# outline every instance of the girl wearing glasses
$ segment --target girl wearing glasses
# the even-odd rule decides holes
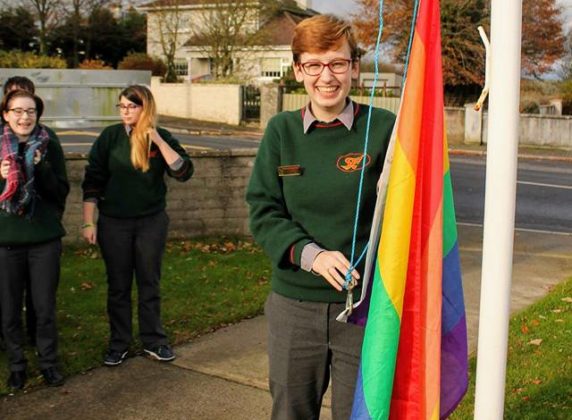
[[[25,386],[27,361],[24,352],[23,332],[21,322],[23,293],[29,277],[31,294],[37,318],[36,344],[40,370],[48,385],[55,386],[63,384],[64,379],[57,367],[56,294],[60,272],[61,238],[65,233],[61,220],[69,189],[63,151],[57,139],[49,134],[45,127],[38,123],[44,108],[42,100],[29,91],[15,90],[5,94],[1,105],[2,123],[0,130],[0,304],[2,312],[2,328],[7,351],[10,374],[7,385],[12,389],[21,389]]]
[[[345,309],[346,291],[342,290],[347,283],[356,284],[353,293],[359,295],[359,280],[363,272],[363,262],[351,268],[352,240],[361,170],[365,168],[355,247],[358,256],[367,244],[376,198],[376,187],[396,116],[386,110],[372,109],[368,151],[363,155],[369,107],[352,102],[348,97],[353,79],[358,77],[359,63],[358,50],[350,25],[340,18],[329,15],[320,15],[301,21],[295,29],[292,44],[293,68],[297,81],[303,83],[310,103],[299,111],[278,113],[269,123],[260,146],[246,196],[250,209],[250,226],[253,234],[273,262],[272,291],[266,302],[265,311],[269,326],[269,382],[273,400],[272,419],[319,419],[322,399],[331,378],[332,385],[332,418],[336,420],[350,417],[363,336],[362,327],[338,322],[335,317]],[[344,277],[349,271],[348,283]]]
[[[84,213],[83,237],[91,244],[99,243],[106,267],[108,286],[107,310],[110,324],[110,343],[103,363],[108,366],[116,366],[121,364],[127,356],[132,337],[132,313],[131,292],[134,274],[138,289],[138,310],[139,332],[144,351],[149,356],[160,361],[172,361],[175,357],[161,323],[160,314],[160,289],[161,263],[167,239],[168,216],[165,211],[166,195],[165,173],[179,181],[187,181],[193,173],[193,165],[188,155],[175,138],[167,131],[157,126],[157,113],[155,101],[150,90],[143,86],[133,85],[120,92],[118,107],[122,123],[106,127],[94,143],[90,152],[83,183]],[[97,227],[94,222],[96,206],[98,210]]]

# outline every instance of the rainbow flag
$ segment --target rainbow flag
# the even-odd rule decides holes
[[[363,285],[364,295],[350,316],[350,322],[365,323],[365,334],[352,415],[352,419],[434,419],[448,417],[465,394],[468,382],[466,325],[456,227],[444,121],[439,0],[421,0],[414,33],[407,77],[386,166],[389,171],[379,242],[372,279]]]

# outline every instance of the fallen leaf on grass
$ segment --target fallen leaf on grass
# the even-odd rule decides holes
[[[237,248],[235,244],[231,242],[226,242],[225,241],[224,246],[227,250],[227,252],[231,252],[236,251],[236,247]]]
[[[542,339],[535,339],[531,340],[528,344],[538,346],[540,346],[543,341]]]
[[[534,326],[538,326],[540,323],[540,321],[536,319],[535,319],[531,321],[531,325]]]
[[[531,383],[537,385],[541,384],[542,382],[543,381],[537,378],[533,380],[532,379]]]
[[[528,325],[527,327],[526,323],[523,323],[520,328],[522,333],[524,334],[528,334],[529,330]]]
[[[564,323],[564,320],[562,319],[556,319],[555,322],[560,323]]]
[[[572,303],[572,297],[565,297],[561,299],[563,301],[568,303]]]
[[[84,290],[89,290],[93,289],[94,286],[92,282],[82,282],[80,286],[81,289]]]

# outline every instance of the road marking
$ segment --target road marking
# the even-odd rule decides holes
[[[549,253],[537,252],[524,251],[514,250],[513,253],[514,255],[525,256],[534,255],[532,256],[538,257],[556,259],[568,260],[572,260],[572,255],[568,254]],[[481,253],[483,248],[477,247],[459,247],[460,251],[467,252]]]
[[[209,151],[216,150],[216,149],[209,147],[197,146],[193,145],[183,144],[184,148],[191,149]]]
[[[59,136],[65,136],[82,135],[95,137],[99,136],[100,132],[86,131],[79,131],[69,130],[67,131],[58,131],[55,133]]]
[[[555,231],[541,230],[537,229],[519,228],[515,228],[516,231],[531,233],[548,234],[567,236],[572,236],[572,233],[567,232]],[[483,228],[483,224],[472,223],[464,222],[457,222],[457,225]]]
[[[552,184],[539,183],[522,181],[517,181],[518,184],[528,185],[535,186],[546,187],[551,188],[568,189],[572,190],[572,186],[571,186]]]
[[[64,142],[66,143],[61,143],[62,147],[73,147],[82,146],[91,147],[93,143],[83,142]],[[199,146],[189,145],[183,145],[184,147],[188,149],[192,149],[204,151],[208,151],[217,150],[213,148]]]

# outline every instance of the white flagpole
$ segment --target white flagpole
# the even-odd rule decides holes
[[[491,80],[488,119],[488,134],[483,254],[476,382],[475,420],[503,420],[506,369],[506,365],[514,232],[517,162],[519,130],[520,67],[522,0],[491,0]]]

